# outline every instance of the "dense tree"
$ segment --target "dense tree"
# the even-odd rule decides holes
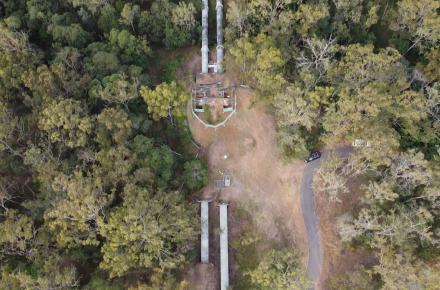
[[[334,290],[346,290],[355,289],[374,290],[380,288],[378,281],[373,280],[371,276],[365,269],[363,266],[359,266],[355,270],[336,277],[333,277],[329,289]]]
[[[2,273],[1,279],[2,285],[7,289],[21,289],[25,290],[42,289],[74,289],[79,287],[79,280],[76,271],[74,267],[64,267],[60,268],[60,261],[49,261],[45,263],[44,268],[40,271],[40,275],[36,277],[28,273],[19,271],[11,273],[6,271]]]
[[[329,9],[327,5],[323,2],[314,4],[312,3],[304,3],[300,5],[298,11],[294,15],[295,25],[295,29],[299,35],[303,37],[307,37],[307,36],[315,34],[317,29],[317,24],[323,19],[327,18],[329,15]]]
[[[171,117],[173,114],[179,117],[182,113],[182,108],[188,98],[187,93],[175,82],[171,82],[170,84],[166,83],[159,84],[154,90],[144,86],[141,87],[140,93],[144,100],[148,106],[148,111],[152,116],[154,120],[158,120],[165,117]]]
[[[107,219],[102,218],[99,223],[100,231],[106,241],[102,247],[103,259],[101,267],[110,271],[111,276],[120,276],[134,268],[152,268],[156,265],[163,269],[172,269],[178,267],[186,260],[185,256],[192,247],[195,236],[196,215],[193,208],[182,203],[182,195],[176,191],[166,193],[162,192],[152,193],[147,189],[131,184],[127,184],[124,190],[124,201],[122,206],[114,210]]]
[[[197,160],[193,160],[195,161],[190,161],[185,163],[184,166],[184,171],[183,175],[189,189],[192,190],[197,190],[201,188],[207,184],[208,182],[208,172],[207,163],[206,165],[203,161]]]
[[[429,80],[438,82],[439,80],[440,82],[440,49],[436,48],[431,48],[425,55],[425,59],[421,62],[417,64],[417,66]]]
[[[48,27],[48,32],[53,36],[54,44],[62,46],[65,45],[81,48],[84,47],[89,40],[90,36],[88,32],[84,30],[82,26],[78,23],[72,23],[72,20],[67,13],[62,15],[54,14],[51,19],[51,23]]]
[[[58,243],[63,246],[71,247],[81,245],[97,245],[97,220],[99,216],[104,214],[104,209],[112,199],[111,195],[105,192],[101,180],[93,177],[84,177],[81,172],[75,172],[73,176],[61,176],[54,181],[53,188],[55,191],[65,192],[66,196],[53,204],[53,206],[44,214],[49,228],[57,238]]]
[[[199,24],[197,24],[195,16],[197,12],[196,6],[192,2],[186,3],[182,1],[176,4],[168,0],[159,0],[153,2],[149,11],[141,13],[139,26],[141,30],[145,32],[154,43],[162,43],[169,48],[177,48],[195,42],[193,41],[199,37],[195,33],[199,31]]]
[[[291,126],[289,127],[283,127],[278,130],[277,135],[278,143],[282,149],[285,155],[297,158],[306,158],[309,153],[308,146],[306,140],[303,136],[303,133],[298,126]]]
[[[381,289],[406,289],[411,288],[430,289],[434,289],[438,287],[440,280],[435,270],[425,263],[421,261],[417,261],[414,257],[407,253],[396,253],[383,244],[380,248],[379,259],[379,265],[373,267],[372,273],[380,275],[381,278],[384,284]]]
[[[171,25],[168,25],[165,30],[165,45],[170,48],[176,48],[180,47],[185,44],[190,44],[194,42],[195,34],[197,31],[198,26],[195,17],[197,11],[195,7],[192,3],[179,2],[173,9],[171,13]]]
[[[36,232],[35,228],[33,224],[32,218],[21,214],[13,210],[8,210],[6,214],[5,220],[1,223],[0,228],[0,262],[4,258],[9,255],[24,256],[29,256],[31,251],[30,244],[35,237]]]
[[[440,196],[438,192],[438,182],[434,178],[430,163],[425,160],[423,154],[410,151],[406,153],[399,153],[394,156],[385,171],[376,169],[380,182],[372,180],[366,188],[366,198],[364,202],[367,206],[360,211],[356,217],[346,215],[340,219],[339,224],[340,233],[343,240],[349,241],[354,239],[364,238],[369,243],[374,243],[375,238],[381,238],[398,248],[413,248],[418,243],[436,245],[439,240],[437,226],[434,221],[437,211],[437,201]],[[397,202],[404,199],[403,203]]]
[[[268,289],[275,289],[279,290],[288,289],[304,289],[308,287],[310,283],[303,272],[299,267],[298,258],[295,252],[291,249],[285,249],[283,250],[272,250],[266,254],[256,269],[247,273],[249,275],[255,289],[259,289],[263,290]]]
[[[227,69],[232,71],[239,76],[241,82],[256,88],[261,96],[267,98],[272,97],[282,89],[286,82],[281,73],[284,62],[280,50],[275,47],[271,38],[260,33],[254,40],[247,37],[241,38],[236,40],[229,50],[229,55],[226,59],[226,65]]]
[[[324,128],[331,133],[330,139],[337,140],[371,137],[369,131],[373,128],[383,127],[388,123],[390,128],[393,121],[407,127],[425,117],[423,110],[423,96],[416,92],[408,90],[409,86],[403,65],[399,62],[400,56],[396,50],[388,49],[377,54],[373,52],[373,47],[354,45],[347,48],[341,61],[336,63],[330,75],[334,83],[338,85],[338,102],[330,104],[323,121]],[[346,116],[350,116],[349,120]]]
[[[91,84],[91,88],[89,90],[89,95],[93,97],[98,97],[108,102],[112,103],[123,104],[127,104],[131,100],[138,98],[138,84],[137,80],[128,80],[125,75],[117,74],[113,74],[103,78],[101,82],[95,79]]]
[[[140,284],[131,287],[127,290],[154,290],[158,289],[167,290],[189,290],[187,281],[176,281],[175,277],[167,271],[165,272],[159,269],[156,269],[153,274],[150,278],[150,284]]]
[[[190,262],[197,230],[197,214],[186,199],[186,193],[200,189],[207,182],[207,165],[192,157],[181,117],[188,97],[184,88],[171,80],[158,84],[160,65],[176,48],[198,43],[200,28],[199,21],[201,2],[192,0],[110,1],[106,0],[26,1],[7,0],[0,3],[0,258],[0,286],[7,289],[185,289],[187,283],[178,281],[186,262]],[[278,0],[227,0],[225,36],[227,74],[252,87],[274,114],[279,146],[290,158],[305,158],[312,149],[330,144],[335,145],[361,139],[370,145],[354,149],[349,158],[341,160],[331,155],[315,177],[321,177],[321,187],[333,200],[345,198],[347,178],[360,178],[362,197],[354,210],[340,217],[337,224],[342,240],[356,247],[363,246],[375,253],[378,264],[354,270],[337,289],[394,289],[417,288],[436,289],[439,282],[433,274],[438,271],[440,177],[439,124],[439,3],[435,0],[342,0],[320,1]],[[282,289],[306,286],[296,255],[291,250],[270,251],[248,276],[256,289]]]
[[[15,117],[5,102],[0,102],[0,118],[2,125],[0,128],[0,150],[8,149],[13,153],[15,152],[11,145],[11,144],[15,143],[14,137],[18,137],[14,134],[19,128],[18,119]]]
[[[137,37],[126,30],[122,30],[112,29],[108,36],[109,43],[119,52],[120,58],[124,63],[136,64],[145,66],[145,64],[147,61],[147,57],[150,52],[150,49],[147,42],[145,38],[141,38]]]
[[[96,141],[103,145],[108,145],[109,140],[106,138],[108,134],[115,143],[119,144],[123,144],[131,134],[132,127],[132,123],[127,113],[121,109],[109,108],[105,108],[97,117],[97,123],[103,126],[98,129]]]
[[[225,29],[226,39],[230,40],[244,36],[245,31],[248,19],[251,12],[249,7],[246,5],[245,1],[229,1],[228,4],[226,17],[228,24]]]
[[[51,142],[59,142],[66,146],[71,148],[83,146],[86,144],[88,136],[91,132],[92,128],[92,124],[90,118],[86,115],[86,111],[79,101],[68,99],[54,99],[52,100],[48,100],[40,116],[38,124],[42,131],[47,133],[48,137]]]
[[[135,22],[139,19],[140,9],[139,5],[134,5],[130,3],[126,3],[123,8],[121,12],[121,18],[120,22],[131,28],[134,32],[135,28]]]
[[[349,192],[347,185],[348,177],[349,173],[347,169],[344,165],[344,161],[335,154],[331,154],[320,167],[317,173],[317,175],[319,178],[317,190],[321,192],[325,192],[328,196],[329,200],[333,202],[339,202],[342,200],[338,197],[341,195]]]
[[[347,0],[332,0],[336,10],[333,16],[333,26],[335,27],[336,33],[341,40],[356,40],[362,43],[367,39],[374,38],[368,32],[372,25],[376,24],[380,18],[378,14],[380,7],[380,1],[374,1],[357,0],[353,1]]]
[[[395,22],[391,24],[391,28],[407,35],[407,37],[412,43],[409,49],[415,46],[422,48],[425,47],[434,47],[440,42],[440,19],[437,11],[440,6],[440,2],[433,0],[402,0],[397,3],[398,7],[395,17]]]
[[[288,87],[284,93],[279,94],[274,97],[274,101],[275,113],[277,117],[277,124],[281,127],[287,127],[295,125],[301,126],[310,131],[314,127],[316,123],[315,121],[319,113],[311,104],[311,100],[300,86],[294,84]]]

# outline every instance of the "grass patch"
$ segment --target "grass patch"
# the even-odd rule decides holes
[[[176,72],[178,68],[182,65],[183,61],[183,57],[181,56],[177,56],[166,63],[163,69],[163,74],[162,78],[164,82],[169,83],[176,81]]]
[[[246,274],[247,272],[256,268],[260,261],[259,250],[262,243],[262,235],[256,228],[252,221],[252,216],[251,212],[241,207],[238,207],[233,211],[234,219],[240,221],[242,229],[239,237],[231,241],[231,246],[234,252],[235,260],[237,267],[234,289],[237,290],[242,290],[253,289],[253,286],[249,278]]]
[[[212,113],[210,107],[211,106],[205,105],[204,106],[204,119],[206,120],[208,124],[212,124],[213,122],[212,117]]]

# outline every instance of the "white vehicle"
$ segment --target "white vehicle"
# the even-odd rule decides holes
[[[231,177],[229,175],[225,175],[223,180],[224,182],[224,187],[230,187],[231,185]]]
[[[371,147],[371,145],[369,141],[366,141],[362,139],[356,139],[352,142],[352,146],[355,147]]]

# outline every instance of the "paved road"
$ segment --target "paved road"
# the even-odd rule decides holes
[[[315,201],[313,187],[313,179],[315,171],[319,168],[321,164],[326,158],[329,152],[323,152],[321,158],[311,162],[306,165],[301,187],[301,203],[303,214],[303,216],[307,232],[309,245],[309,250],[307,272],[308,276],[313,282],[315,286],[310,289],[314,289],[319,281],[322,266],[323,256],[323,251],[319,233],[317,218],[315,212]],[[345,157],[349,155],[352,149],[351,146],[345,146],[335,150],[341,157]]]

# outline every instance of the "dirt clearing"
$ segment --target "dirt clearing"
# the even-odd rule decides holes
[[[300,184],[304,167],[303,162],[289,163],[284,161],[277,146],[274,119],[264,106],[257,103],[251,105],[252,91],[244,88],[237,88],[237,112],[224,128],[214,129],[206,128],[188,113],[189,122],[194,139],[203,147],[209,165],[210,177],[210,182],[201,194],[201,197],[218,201],[224,201],[230,203],[229,240],[231,244],[239,236],[242,226],[234,213],[235,209],[243,209],[251,213],[252,223],[268,245],[281,245],[295,247],[302,253],[307,253],[307,244],[300,203]],[[215,191],[215,180],[220,180],[224,174],[232,176],[232,187]],[[219,256],[216,246],[218,239],[214,237],[210,240],[211,246],[211,251],[214,256],[211,261],[218,267],[215,255]],[[231,285],[234,286],[234,273],[237,269],[234,264],[235,254],[231,251],[230,264]],[[210,224],[214,234],[219,224]],[[212,203],[210,208],[212,213],[216,204]],[[303,257],[304,268],[307,257]]]

